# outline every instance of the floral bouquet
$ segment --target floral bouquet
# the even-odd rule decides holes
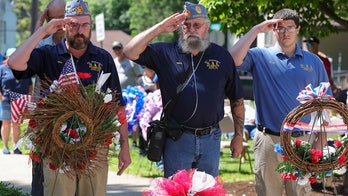
[[[105,93],[101,93],[100,89],[109,75],[102,74],[97,83],[84,86],[76,82],[64,84],[54,81],[50,87],[45,89],[50,89],[51,93],[46,93],[45,97],[39,99],[37,103],[29,109],[25,117],[30,119],[29,124],[29,128],[26,134],[33,144],[30,154],[30,158],[38,162],[44,159],[49,160],[49,167],[53,170],[58,169],[69,174],[75,169],[79,170],[81,174],[88,174],[90,168],[97,165],[97,161],[105,161],[104,157],[107,155],[110,143],[112,145],[112,138],[119,128],[121,118],[115,113],[119,106],[119,101],[116,100],[116,93],[109,90]]]
[[[178,196],[212,196],[210,195],[218,196],[222,196],[226,195],[226,191],[223,188],[223,183],[219,177],[214,178],[214,177],[204,172],[197,171],[195,168],[190,170],[180,170],[170,178],[156,178],[150,182],[150,187],[142,194],[145,196],[161,196],[165,195]]]

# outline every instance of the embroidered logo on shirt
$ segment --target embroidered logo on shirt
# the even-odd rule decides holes
[[[99,72],[101,70],[102,66],[103,65],[99,62],[93,61],[91,62],[87,62],[88,67],[92,70],[94,71],[98,71]]]
[[[218,69],[220,65],[221,62],[220,62],[216,60],[208,60],[206,61],[205,62],[205,63],[208,69]]]
[[[182,65],[184,63],[180,62],[176,62],[177,65]]]
[[[305,71],[312,72],[313,70],[313,66],[311,65],[305,64],[307,65],[301,64],[300,63],[300,67]]]

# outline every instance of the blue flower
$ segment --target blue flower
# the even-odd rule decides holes
[[[282,155],[284,155],[284,152],[282,147],[281,147],[280,143],[278,143],[274,145],[274,151]]]

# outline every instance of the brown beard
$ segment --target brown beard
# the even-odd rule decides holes
[[[90,42],[91,32],[90,30],[89,33],[88,37],[84,36],[86,35],[81,34],[77,34],[73,36],[70,36],[68,31],[67,30],[66,37],[67,41],[70,47],[74,48],[74,49],[78,50],[86,48],[89,42]],[[82,38],[83,40],[83,42],[78,42],[74,41],[78,38]]]

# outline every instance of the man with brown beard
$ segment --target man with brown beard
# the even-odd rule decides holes
[[[91,32],[91,17],[87,3],[81,0],[66,2],[65,19],[53,19],[44,26],[38,28],[33,35],[26,40],[23,44],[19,46],[16,52],[12,54],[11,59],[8,63],[12,70],[16,78],[28,78],[36,74],[40,77],[41,81],[51,82],[58,79],[64,66],[68,61],[72,61],[80,81],[84,85],[95,84],[101,73],[111,73],[111,75],[102,87],[101,90],[105,92],[107,88],[121,92],[121,89],[116,68],[112,56],[105,50],[95,46],[90,42]],[[100,165],[94,168],[93,175],[89,176],[81,176],[77,179],[72,177],[71,175],[49,169],[48,164],[44,164],[44,195],[65,195],[69,196],[78,195],[106,195],[106,189],[108,169],[107,153],[104,153]],[[121,175],[131,162],[129,150],[128,138],[127,123],[123,123],[120,127],[121,141],[121,150],[118,156],[119,163],[117,175]],[[66,30],[66,35],[64,40],[55,46],[43,46],[39,48],[35,48],[40,41],[45,37],[56,32],[61,29]],[[125,117],[125,104],[121,93],[118,93],[118,99],[120,102],[119,110],[114,112],[121,112]]]
[[[240,155],[242,148],[244,116],[244,107],[243,100],[244,94],[241,83],[232,58],[226,49],[210,42],[208,33],[210,24],[206,9],[203,5],[186,2],[183,13],[176,13],[133,38],[124,49],[126,56],[137,63],[144,65],[155,71],[158,76],[165,116],[181,125],[182,134],[180,138],[175,140],[167,137],[163,153],[164,167],[164,177],[170,177],[179,170],[195,168],[217,177],[219,168],[221,132],[218,123],[224,116],[224,97],[228,98],[230,102],[236,133],[230,144],[231,157],[235,158]],[[180,40],[172,43],[159,43],[147,44],[160,34],[172,32],[180,28]],[[172,99],[179,93],[176,103],[172,104]],[[182,92],[177,92],[178,86],[183,86]],[[168,107],[173,107],[171,113],[166,113]],[[168,134],[173,134],[169,129]]]

